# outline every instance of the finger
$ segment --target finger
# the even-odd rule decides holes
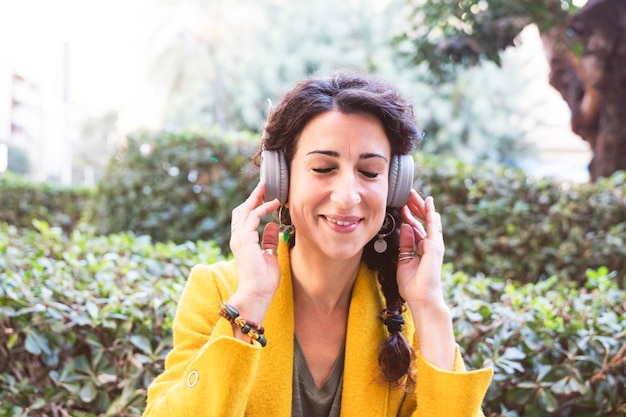
[[[265,183],[259,182],[255,187],[247,200],[249,201],[253,201],[256,205],[260,204],[258,203],[263,201],[263,194],[264,196],[266,186]]]
[[[424,200],[415,190],[411,190],[410,195],[409,201],[408,201],[407,205],[410,211],[416,216],[422,220],[425,220],[426,211],[425,208],[425,204]]]
[[[263,203],[263,196],[265,192],[265,183],[258,183],[253,190],[246,200],[232,211],[233,219],[237,219],[236,215],[243,211],[244,212],[249,211]]]
[[[425,199],[426,217],[426,231],[429,237],[430,238],[436,241],[443,241],[443,234],[441,218],[440,214],[436,211],[433,198],[429,196]]]
[[[231,232],[233,232],[240,227],[241,223],[247,216],[247,212],[248,212],[261,203],[265,185],[263,183],[259,183],[253,190],[246,200],[238,206],[233,209],[231,213]]]
[[[400,229],[399,247],[398,262],[412,261],[416,257],[415,247],[415,235],[412,227],[407,224],[403,224]]]
[[[400,229],[399,248],[399,252],[413,252],[415,247],[415,238],[412,227],[407,224],[403,224]]]
[[[280,202],[276,199],[264,203],[262,199],[265,186],[264,184],[258,184],[246,201],[232,211],[231,230],[231,234],[238,230],[256,230],[260,223],[261,218],[279,208]]]
[[[265,216],[278,209],[280,203],[278,199],[275,199],[268,202],[262,204],[255,208],[250,212],[248,217],[253,224],[251,225],[253,229],[257,229],[260,223],[260,220]]]
[[[278,246],[279,236],[278,232],[279,232],[278,226],[276,223],[270,222],[264,228],[262,240],[262,245],[261,245],[263,252],[272,255],[276,255]]]
[[[409,210],[411,210],[406,206],[402,208],[401,213],[403,219],[406,224],[410,226],[417,235],[419,239],[424,239],[426,236],[426,232],[422,224],[418,221],[415,218]]]

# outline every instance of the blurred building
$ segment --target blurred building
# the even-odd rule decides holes
[[[19,47],[17,43],[0,42],[0,54],[3,58],[0,68],[0,141],[8,155],[7,165],[11,167],[14,158],[20,157],[20,163],[27,165],[28,171],[27,176],[33,180],[40,181],[46,180],[63,184],[71,183],[71,170],[72,144],[77,134],[71,124],[72,114],[72,106],[68,88],[69,78],[70,47],[68,43],[55,39],[49,39],[29,51],[30,43],[26,42]],[[9,39],[16,40],[20,35],[13,33]]]

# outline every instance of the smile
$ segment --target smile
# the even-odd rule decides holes
[[[335,224],[339,226],[347,226],[354,225],[360,222],[360,220],[349,221],[345,221],[337,220],[326,216],[322,216],[329,222]]]

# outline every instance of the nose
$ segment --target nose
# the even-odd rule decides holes
[[[337,176],[331,194],[331,201],[335,203],[340,208],[345,209],[353,207],[361,202],[361,198],[357,179],[354,173],[350,172],[344,172]]]

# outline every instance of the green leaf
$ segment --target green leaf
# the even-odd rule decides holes
[[[555,411],[559,407],[558,401],[554,395],[550,391],[542,388],[539,392],[539,400],[541,404],[542,404],[546,411],[551,412]]]
[[[8,349],[12,349],[15,345],[18,340],[18,333],[14,332],[9,337],[7,341],[7,347]]]
[[[104,385],[116,382],[117,380],[117,376],[113,374],[99,374],[97,377],[98,382],[100,385]]]
[[[86,305],[86,309],[90,317],[94,320],[98,317],[99,313],[99,309],[97,305],[93,302],[91,301],[87,301]]]
[[[42,335],[31,330],[27,335],[25,339],[25,349],[30,353],[34,355],[39,355],[43,352],[49,354],[51,353],[48,343],[48,340]]]
[[[149,355],[152,354],[152,349],[150,341],[147,337],[140,335],[134,335],[130,337],[130,339],[131,343],[139,349],[145,353]]]
[[[87,403],[92,402],[96,398],[98,391],[94,383],[90,380],[86,380],[82,386],[79,393],[81,400]]]

